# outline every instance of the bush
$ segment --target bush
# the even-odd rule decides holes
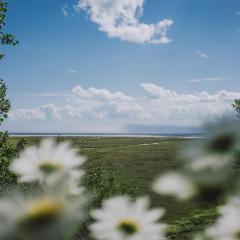
[[[15,175],[11,172],[9,171],[9,167],[12,160],[17,157],[24,148],[26,141],[25,139],[21,139],[15,144],[9,142],[9,137],[7,132],[0,132],[0,194],[2,194],[6,192],[10,187],[13,188],[17,187],[17,179]]]
[[[133,181],[128,179],[128,182],[121,182],[119,178],[118,174],[114,173],[113,170],[107,170],[103,168],[100,161],[87,161],[86,166],[86,174],[83,185],[84,185],[89,193],[89,198],[87,213],[88,213],[93,209],[100,208],[103,201],[117,195],[127,195],[135,198],[136,189],[136,185]],[[86,221],[81,225],[80,230],[78,225],[75,229],[73,228],[67,239],[73,239],[73,235],[77,232],[75,239],[87,240],[91,240],[91,237],[89,235],[88,227],[92,220],[90,216],[88,216]]]
[[[192,213],[190,216],[178,221],[174,224],[169,227],[167,232],[167,236],[169,240],[192,240],[194,235],[199,232],[203,231],[206,227],[207,226],[213,224],[219,216],[219,214],[216,208],[210,208],[210,209]]]

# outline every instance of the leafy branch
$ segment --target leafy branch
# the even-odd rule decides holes
[[[3,32],[3,28],[6,24],[5,20],[6,16],[6,14],[8,6],[7,2],[3,1],[0,1],[0,41],[1,45],[8,45],[15,46],[19,43],[16,39],[12,34]],[[4,57],[4,53],[1,53],[0,51],[0,60]]]

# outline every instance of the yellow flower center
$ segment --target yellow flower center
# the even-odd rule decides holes
[[[117,227],[123,234],[128,235],[133,235],[138,232],[140,228],[138,224],[135,220],[130,219],[127,219],[123,220],[119,223]]]
[[[40,163],[39,168],[41,171],[47,174],[50,174],[54,172],[58,171],[62,169],[62,165],[60,164],[47,161],[44,161]]]
[[[51,223],[59,217],[62,213],[64,209],[64,206],[62,202],[57,200],[46,197],[36,201],[30,202],[28,208],[27,212],[24,218],[20,221],[21,226],[27,228],[32,229],[40,227],[44,225],[47,225]]]
[[[62,203],[53,199],[47,197],[45,198],[44,198],[35,202],[33,202],[30,204],[29,211],[29,215],[33,217],[35,217],[45,215],[55,215],[61,212],[62,212]]]

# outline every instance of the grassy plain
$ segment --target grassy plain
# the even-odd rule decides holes
[[[151,186],[154,180],[162,173],[169,171],[178,169],[182,167],[182,162],[178,152],[181,147],[188,142],[193,140],[188,139],[174,138],[141,137],[57,137],[57,141],[71,141],[74,148],[79,149],[82,154],[87,156],[89,161],[92,163],[100,163],[102,168],[106,171],[113,171],[117,177],[120,184],[127,184],[130,182],[133,186],[135,195],[140,196],[149,195],[153,206],[162,206],[167,209],[166,220],[169,222],[174,222],[191,213],[196,210],[207,208],[200,203],[192,201],[186,202],[178,202],[173,199],[174,198],[158,196],[151,190]],[[37,144],[42,137],[27,137],[27,145]],[[10,141],[15,141],[17,137],[12,137]]]

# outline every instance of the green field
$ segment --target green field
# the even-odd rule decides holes
[[[193,201],[185,202],[180,202],[176,201],[172,198],[159,196],[153,193],[151,186],[154,180],[162,173],[171,170],[175,170],[182,167],[182,162],[178,152],[181,147],[188,142],[194,140],[175,138],[135,137],[58,137],[57,141],[71,141],[74,148],[79,149],[82,154],[87,156],[90,163],[100,162],[102,168],[106,171],[113,171],[121,184],[127,184],[130,182],[133,186],[136,196],[150,195],[153,206],[163,206],[168,210],[165,219],[169,222],[173,222],[183,217],[188,215],[193,211],[202,209],[207,207],[199,203]],[[29,145],[38,143],[41,137],[27,137],[27,144]],[[12,137],[10,141],[15,141],[17,138]]]

